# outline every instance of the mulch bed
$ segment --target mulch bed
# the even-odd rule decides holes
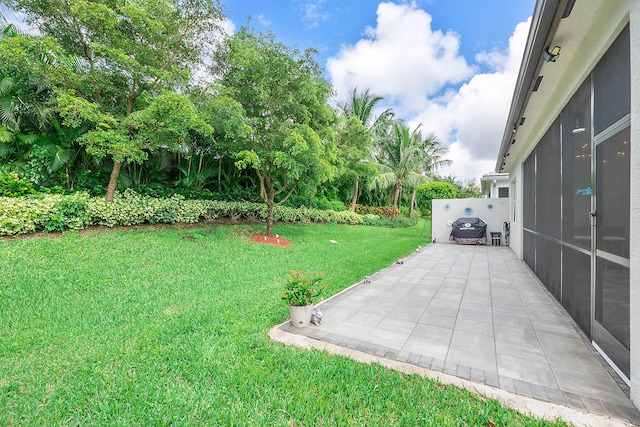
[[[276,237],[275,235],[271,236],[267,236],[266,234],[256,234],[258,235],[253,235],[249,238],[252,242],[268,244],[278,246],[284,247],[294,245],[291,242],[281,237]]]

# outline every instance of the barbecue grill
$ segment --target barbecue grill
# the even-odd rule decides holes
[[[449,240],[461,244],[487,244],[487,234],[486,229],[487,225],[481,218],[459,218],[454,222],[452,224],[452,229]]]

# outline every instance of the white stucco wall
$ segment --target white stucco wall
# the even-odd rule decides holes
[[[636,406],[640,408],[640,239],[638,235],[640,231],[640,225],[637,221],[640,216],[640,154],[638,150],[640,142],[640,2],[633,1],[630,8],[631,70],[631,146],[630,169],[630,219],[630,234],[631,238],[630,246],[630,362],[631,398]]]
[[[509,218],[510,224],[510,234],[509,245],[518,257],[522,258],[523,254],[522,237],[523,232],[522,227],[522,203],[523,199],[522,176],[522,165],[520,164],[515,167],[511,173],[511,190]],[[514,213],[514,206],[515,208],[515,216]]]
[[[522,258],[522,163],[584,80],[590,73],[625,25],[630,22],[631,93],[630,218],[630,316],[631,396],[636,406],[640,408],[640,236],[640,224],[637,220],[640,215],[640,0],[587,0],[582,2],[576,2],[573,11],[566,21],[562,21],[552,43],[562,46],[561,57],[557,63],[543,63],[538,74],[544,76],[541,87],[527,102],[527,109],[523,114],[526,118],[525,125],[518,128],[507,165],[504,169],[516,183],[515,203],[518,211],[516,221],[511,220],[511,232],[510,247]]]
[[[432,239],[435,239],[436,243],[449,243],[449,236],[451,232],[451,228],[450,223],[461,217],[478,217],[487,223],[487,243],[491,245],[490,234],[491,231],[498,231],[503,232],[503,227],[504,222],[509,221],[510,199],[504,198],[468,198],[466,199],[441,199],[432,201]],[[502,244],[505,245],[504,232],[502,238]]]

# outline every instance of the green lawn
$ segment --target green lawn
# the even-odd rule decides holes
[[[295,244],[285,248],[248,242],[249,234],[264,231],[262,226],[215,227],[80,234],[71,231],[61,237],[0,241],[0,425],[262,425],[266,426],[381,425],[549,425],[462,390],[414,375],[401,374],[376,365],[366,365],[318,351],[306,351],[269,342],[268,329],[289,317],[287,307],[279,298],[282,280],[289,269],[324,271],[332,294],[427,244],[429,226],[422,222],[410,229],[390,229],[331,225],[277,226],[275,231]]]

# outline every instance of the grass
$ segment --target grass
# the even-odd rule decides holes
[[[268,329],[288,317],[287,307],[279,298],[282,279],[290,268],[324,271],[332,294],[405,256],[427,242],[429,228],[422,222],[410,229],[337,226],[277,226],[275,231],[295,244],[286,248],[250,243],[247,237],[264,229],[256,226],[205,227],[185,230],[145,230],[83,234],[68,232],[61,237],[0,241],[0,425],[220,425],[229,426],[416,425],[435,426],[458,425],[553,425],[516,412],[463,390],[414,375],[401,374],[376,365],[366,365],[322,352],[301,350],[268,341]]]

